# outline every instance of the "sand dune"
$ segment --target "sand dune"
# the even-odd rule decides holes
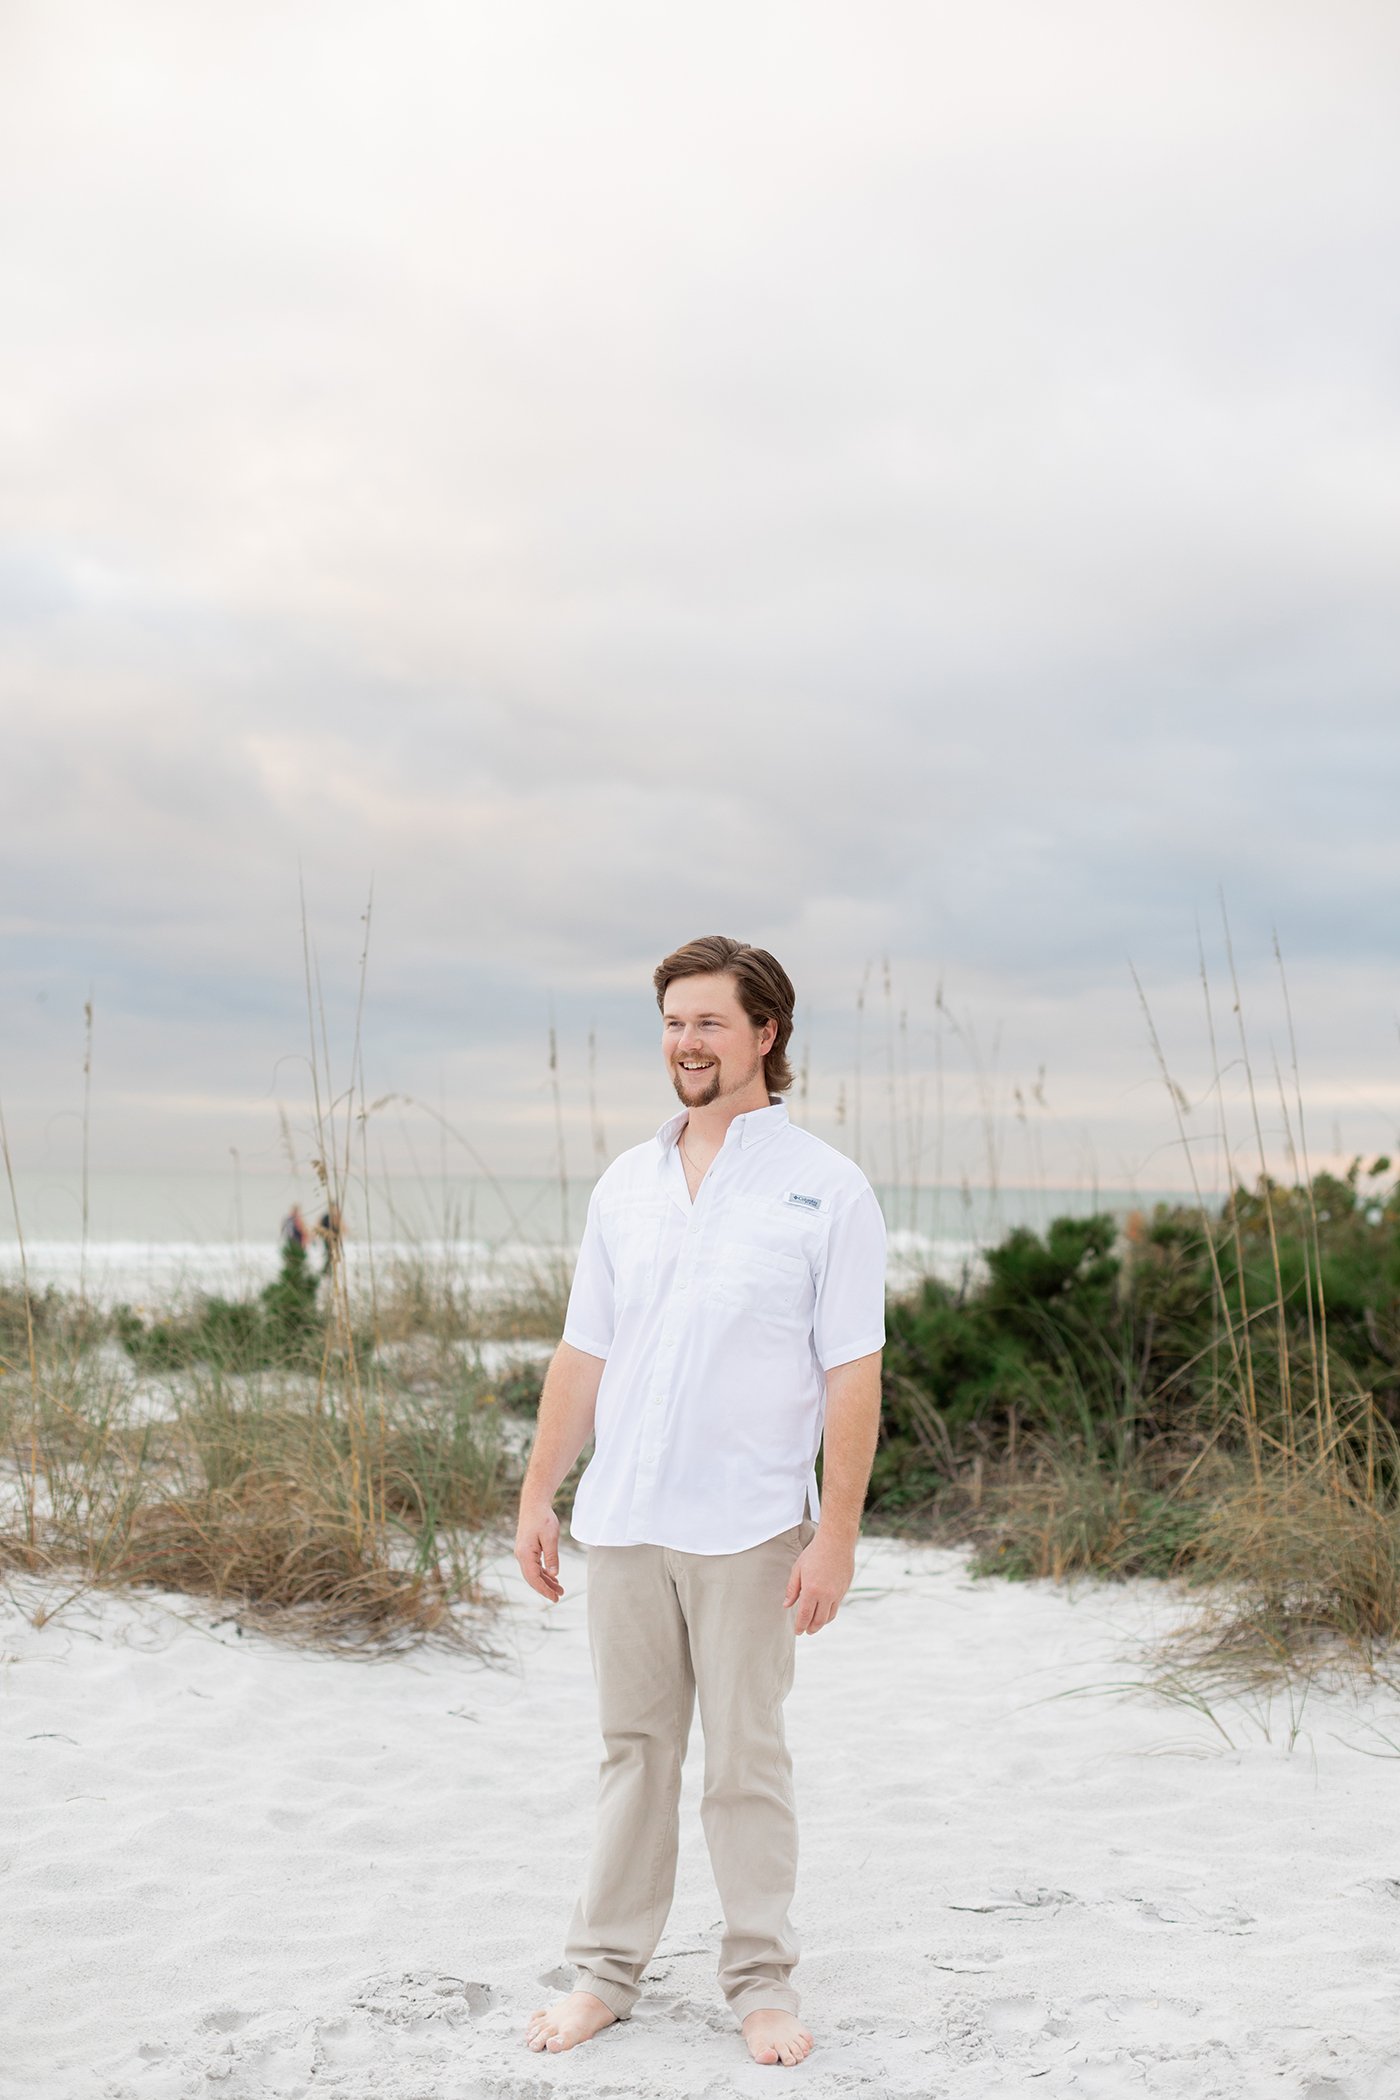
[[[0,2013],[0,2093],[30,2100],[194,2100],[194,2096],[335,2095],[341,2100],[532,2100],[557,2093],[699,2100],[786,2090],[897,2100],[1180,2094],[1199,2100],[1393,2100],[1400,2090],[1396,1948],[1400,1914],[1400,1701],[1383,1693],[1219,1707],[1217,1718],[1108,1688],[1132,1676],[1134,1643],[1176,1607],[1156,1585],[1062,1591],[970,1582],[956,1554],[866,1540],[854,1591],[831,1629],[802,1643],[789,1719],[803,1820],[797,1984],[818,2046],[800,2069],[754,2067],[713,1981],[719,1916],[698,1820],[701,1739],[691,1739],[676,1905],[635,2018],[566,2057],[532,2055],[520,2040],[526,2015],[572,1981],[558,1955],[589,1837],[597,1748],[584,1615],[585,1553],[565,1550],[566,1601],[553,1611],[525,1592],[503,1547],[492,1576],[506,1597],[491,1665],[436,1653],[370,1663],[278,1648],[179,1598],[81,1599],[37,1630],[26,1615],[39,1592],[18,1584],[0,1619],[0,1720],[5,1736],[0,1855],[6,1982]]]

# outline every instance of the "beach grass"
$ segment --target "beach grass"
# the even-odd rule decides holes
[[[1019,1228],[987,1252],[979,1280],[955,1287],[931,1277],[889,1304],[882,1427],[867,1505],[868,1529],[967,1543],[976,1571],[1019,1579],[1182,1577],[1198,1603],[1184,1640],[1196,1656],[1249,1669],[1283,1668],[1327,1642],[1371,1662],[1400,1634],[1400,1190],[1383,1159],[1296,1188],[1240,1188],[1217,1216],[1166,1204],[1118,1229],[1109,1216],[1055,1220],[1040,1234]],[[557,1340],[568,1277],[548,1262],[493,1299],[466,1296],[445,1257],[387,1266],[373,1309],[326,1290],[284,1319],[276,1286],[237,1307],[212,1299],[162,1319],[99,1314],[54,1292],[0,1297],[0,1434],[8,1463],[0,1558],[95,1584],[148,1584],[218,1600],[251,1622],[337,1643],[463,1636],[486,1535],[510,1528],[543,1370],[539,1352],[482,1366],[480,1344]],[[582,1459],[559,1497],[566,1517]]]
[[[362,1359],[353,1373],[333,1348],[317,1370],[300,1364],[247,1371],[208,1358],[139,1369],[119,1362],[112,1344],[79,1352],[38,1339],[33,1377],[27,1373],[0,1378],[0,1432],[7,1461],[0,1539],[0,1563],[86,1585],[155,1587],[219,1601],[247,1624],[329,1644],[389,1643],[426,1637],[472,1640],[479,1613],[457,1613],[454,1605],[484,1606],[479,1577],[486,1534],[511,1522],[518,1462],[501,1397],[469,1358],[434,1355],[429,1379],[418,1361]]]
[[[1052,1220],[1044,1232],[1011,1231],[956,1288],[930,1275],[889,1305],[882,1426],[866,1513],[871,1527],[964,1541],[977,1569],[1020,1578],[1151,1575],[1184,1579],[1196,1603],[1178,1639],[1179,1658],[1202,1670],[1286,1672],[1330,1656],[1348,1666],[1387,1667],[1400,1625],[1400,1184],[1390,1156],[1354,1157],[1344,1174],[1311,1170],[1287,976],[1274,938],[1290,1062],[1288,1085],[1274,1055],[1272,1125],[1282,1136],[1286,1176],[1270,1171],[1261,1099],[1223,899],[1221,913],[1235,1044],[1224,1050],[1203,947],[1199,967],[1210,1078],[1195,1105],[1172,1075],[1146,995],[1132,973],[1191,1186],[1190,1198],[1129,1216]],[[1230,1170],[1224,1201],[1207,1199],[1197,1178],[1196,1151],[1205,1141]],[[1248,1123],[1243,1147],[1229,1125],[1227,1071]],[[995,1178],[995,1133],[987,1138],[989,1175]],[[1213,1129],[1187,1125],[1203,1109]]]
[[[154,1316],[31,1290],[8,1139],[0,1109],[0,1143],[19,1243],[21,1287],[0,1297],[0,1565],[49,1576],[65,1586],[147,1586],[217,1601],[242,1623],[324,1645],[377,1648],[431,1639],[486,1648],[491,1604],[479,1580],[489,1532],[511,1521],[518,1462],[501,1393],[527,1409],[539,1392],[525,1363],[490,1381],[469,1346],[484,1335],[483,1311],[420,1261],[373,1267],[367,1301],[353,1299],[336,1238],[319,1273],[300,1244],[285,1245],[279,1276],[253,1298],[206,1297]],[[343,1216],[353,1181],[369,1182],[361,1031],[373,896],[367,907],[348,1083],[333,1081],[329,1036],[303,899],[302,917],[314,1150],[309,1164],[329,1212]],[[491,1302],[498,1337],[522,1340],[555,1318],[560,1282],[545,1264]]]
[[[1199,1600],[1180,1645],[1202,1660],[1227,1656],[1266,1672],[1327,1646],[1371,1668],[1400,1632],[1400,1187],[1386,1158],[1287,1189],[1267,1179],[1236,1191],[1218,1216],[1162,1204],[1115,1237],[1111,1218],[1056,1221],[1043,1236],[1019,1231],[989,1252],[982,1280],[958,1292],[931,1279],[889,1309],[885,1407],[869,1506],[874,1523],[968,1541],[978,1570],[1022,1578],[1143,1575],[1184,1577]]]
[[[976,1571],[1019,1579],[1146,1576],[1183,1578],[1197,1601],[1182,1642],[1196,1660],[1247,1670],[1287,1669],[1328,1643],[1369,1667],[1400,1634],[1400,1184],[1384,1157],[1286,1188],[1264,1177],[1221,1207],[1161,1204],[1120,1224],[1106,1214],[1009,1232],[956,1287],[933,1276],[888,1302],[882,1424],[867,1504],[868,1529],[966,1543]],[[511,1526],[547,1349],[562,1327],[569,1271],[549,1254],[469,1292],[460,1255],[440,1244],[386,1258],[371,1293],[356,1296],[289,1250],[279,1279],[249,1300],[204,1299],[162,1315],[100,1310],[56,1290],[0,1292],[0,1446],[6,1457],[0,1560],[68,1582],[157,1586],[219,1601],[247,1622],[335,1644],[470,1637],[484,1538]],[[559,1496],[566,1518],[582,1458]]]
[[[238,1299],[207,1294],[165,1309],[98,1308],[76,1294],[18,1286],[0,1292],[0,1565],[48,1575],[69,1595],[79,1586],[155,1587],[225,1604],[241,1623],[331,1646],[382,1646],[428,1638],[480,1646],[488,1640],[489,1601],[479,1580],[488,1537],[512,1528],[523,1454],[542,1379],[538,1343],[558,1338],[570,1273],[548,1250],[519,1260],[488,1290],[467,1290],[458,1249],[431,1253],[402,1243],[379,1265],[370,1290],[351,1295],[341,1262],[321,1268],[297,1245],[284,1246],[279,1276],[259,1293]],[[494,1344],[489,1371],[479,1353]]]
[[[865,1512],[868,1530],[966,1544],[976,1572],[1022,1579],[1169,1577],[1189,1584],[1196,1606],[1178,1640],[1187,1664],[1267,1674],[1329,1652],[1372,1669],[1400,1636],[1400,1177],[1385,1154],[1337,1173],[1310,1171],[1295,1050],[1291,1104],[1274,1065],[1290,1176],[1270,1174],[1233,956],[1231,987],[1255,1159],[1221,1203],[1198,1187],[1184,1091],[1171,1077],[1145,997],[1148,1030],[1192,1180],[1192,1197],[1128,1216],[1060,1217],[1007,1232],[953,1283],[931,1273],[888,1300],[881,1427]],[[352,1294],[343,1260],[315,1270],[298,1247],[285,1249],[280,1276],[257,1295],[140,1313],[29,1285],[20,1233],[21,1283],[0,1291],[0,1562],[82,1584],[153,1585],[216,1600],[252,1624],[338,1644],[486,1638],[479,1574],[488,1535],[511,1528],[547,1351],[563,1330],[571,1264],[556,1250],[522,1251],[488,1280],[451,1229],[417,1243],[397,1219],[393,1248],[368,1252],[368,1284]],[[347,1077],[333,1085],[316,965],[303,919],[313,1111],[311,1168],[326,1206],[370,1209],[367,1128],[357,1021]],[[908,1080],[906,1016],[895,1027],[888,971],[887,1121],[896,1213],[904,1192],[911,1221],[922,1156],[943,1157],[941,1076],[931,1140]],[[1236,1164],[1209,984],[1202,964],[1219,1157]],[[990,1077],[976,1054],[991,1188],[1000,1168]],[[566,1521],[586,1450],[557,1497]],[[859,1061],[851,1094],[856,1149],[862,1131]],[[569,1209],[560,1123],[561,1235]]]

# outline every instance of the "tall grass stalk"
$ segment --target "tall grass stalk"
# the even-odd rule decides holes
[[[29,1279],[27,1255],[2,1098],[0,1098],[0,1148],[3,1158],[20,1259],[21,1279],[32,1408],[29,1477],[24,1485],[26,1540],[32,1550],[35,1537],[35,1490],[38,1474],[37,1414],[39,1401],[39,1383],[35,1341],[33,1302]]]
[[[892,1219],[898,1225],[900,1217],[902,1184],[901,1177],[902,1147],[900,1143],[896,1067],[896,1037],[892,981],[889,956],[882,957],[882,973],[885,1021],[887,1078],[887,1121],[890,1164],[888,1177],[890,1190]]]
[[[92,1061],[94,1004],[91,989],[84,1005],[83,1088],[83,1102],[81,1124],[81,1223],[79,1265],[79,1301],[82,1308],[86,1309],[86,1269],[89,1234],[89,1175]]]
[[[548,1029],[548,1067],[554,1114],[556,1145],[556,1169],[560,1194],[560,1219],[561,1243],[566,1246],[570,1243],[570,1207],[562,1096],[560,1085],[557,1033],[551,996]]]
[[[1287,1028],[1297,1116],[1302,1166],[1302,1183],[1307,1189],[1313,1271],[1316,1285],[1318,1330],[1325,1344],[1326,1320],[1326,1295],[1316,1206],[1312,1196],[1312,1173],[1306,1138],[1306,1129],[1291,1001],[1276,929],[1273,933],[1273,949],[1278,965]],[[1326,1348],[1314,1342],[1314,1359],[1320,1374],[1317,1389],[1319,1409],[1325,1430],[1330,1434],[1333,1420],[1329,1362]],[[1312,1301],[1309,1295],[1308,1310],[1311,1334],[1313,1316]]]
[[[857,1165],[865,1166],[862,1140],[863,1070],[864,1028],[866,1002],[871,966],[867,960],[856,997],[856,1024],[854,1046],[854,1060],[851,1095],[853,1119],[853,1138],[852,1155]]]
[[[587,1041],[588,1099],[593,1162],[595,1173],[600,1175],[608,1163],[608,1152],[604,1126],[599,1107],[597,1085],[597,1048],[596,1029],[590,1026]]]
[[[1249,1056],[1242,997],[1240,992],[1228,919],[1222,894],[1220,900],[1222,923],[1241,1050],[1241,1060],[1246,1079],[1250,1109],[1258,1153],[1260,1181],[1276,1287],[1276,1306],[1279,1349],[1279,1372],[1283,1387],[1283,1423],[1292,1456],[1293,1411],[1289,1354],[1287,1339],[1285,1298],[1279,1256],[1277,1230],[1273,1206],[1272,1187],[1260,1118],[1252,1064]]]
[[[312,1093],[315,1152],[311,1164],[322,1189],[334,1231],[337,1214],[343,1216],[330,1091],[331,1077],[324,1007],[317,964],[312,953],[303,874],[299,870],[303,967],[308,1029],[308,1069]],[[363,1405],[356,1376],[352,1373],[350,1414],[351,1518],[357,1548],[362,1545],[365,1520],[362,1471],[366,1443]],[[341,1319],[340,1295],[336,1288],[338,1261],[333,1258],[334,1236],[326,1241],[331,1279],[333,1319],[327,1320],[317,1390],[318,1411],[326,1399],[337,1321]],[[347,1317],[341,1321],[343,1342],[350,1337]],[[372,1500],[369,1515],[373,1522]]]
[[[1252,1367],[1248,1352],[1247,1326],[1242,1351],[1221,1272],[1212,1218],[1200,1187],[1191,1141],[1184,1126],[1183,1111],[1189,1107],[1189,1098],[1171,1076],[1150,1006],[1134,965],[1130,962],[1129,967],[1143,1010],[1153,1051],[1170,1101],[1198,1212],[1201,1218],[1218,1308],[1236,1379],[1237,1389],[1246,1399],[1246,1435],[1256,1478],[1260,1476],[1260,1455]],[[1219,1093],[1219,1071],[1214,1059],[1213,1029],[1211,1035],[1215,1090]],[[1242,1248],[1238,1271],[1243,1276]]]

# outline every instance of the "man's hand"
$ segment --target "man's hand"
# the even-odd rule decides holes
[[[796,1605],[795,1633],[815,1633],[831,1621],[854,1576],[854,1545],[837,1536],[824,1534],[821,1526],[793,1565],[784,1600],[785,1609]]]
[[[565,1592],[558,1579],[560,1527],[558,1517],[549,1504],[521,1507],[515,1545],[515,1557],[529,1586],[550,1601],[559,1601]]]
[[[562,1339],[549,1365],[542,1388],[535,1434],[520,1496],[515,1557],[528,1585],[549,1602],[557,1602],[565,1594],[558,1578],[560,1525],[552,1507],[554,1498],[594,1429],[596,1400],[605,1364],[604,1359],[576,1349]]]

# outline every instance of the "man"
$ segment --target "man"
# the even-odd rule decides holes
[[[566,2050],[630,2014],[671,1907],[676,1869],[681,1768],[697,1693],[706,1747],[702,1821],[725,1919],[718,1980],[757,2063],[795,2065],[813,2046],[789,1978],[800,1949],[788,1917],[796,1876],[798,1826],[781,1709],[794,1677],[795,1637],[830,1625],[852,1579],[860,1516],[878,1434],[886,1236],[876,1196],[855,1164],[787,1118],[794,987],[770,953],[715,935],[678,948],[655,971],[665,1062],[682,1107],[650,1141],[619,1156],[592,1195],[561,1344],[549,1368],[520,1506],[515,1556],[530,1587],[553,1601],[562,1596],[554,1496],[592,1433],[596,1449],[575,1493],[571,1535],[588,1549],[587,1620],[604,1744],[592,1862],[565,1943],[578,1988],[528,2023],[529,2048]],[[825,1432],[820,1504],[815,1462]]]

